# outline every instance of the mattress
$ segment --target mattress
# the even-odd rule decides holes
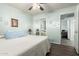
[[[47,52],[49,52],[50,46],[48,39],[48,37],[46,36],[37,36],[33,35],[29,35],[27,36],[18,38],[7,40],[3,40],[5,41],[0,42],[0,56],[42,56],[46,55]]]

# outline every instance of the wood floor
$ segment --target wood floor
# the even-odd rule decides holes
[[[70,46],[61,45],[55,44],[51,44],[51,48],[49,53],[47,53],[47,56],[78,56],[74,48]]]

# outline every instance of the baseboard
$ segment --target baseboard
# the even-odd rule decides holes
[[[62,43],[51,42],[51,44],[60,44]]]

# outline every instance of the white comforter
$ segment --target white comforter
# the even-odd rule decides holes
[[[3,56],[42,56],[46,55],[47,52],[49,52],[50,46],[50,44],[49,44],[47,36],[37,36],[29,35],[25,37],[15,38],[17,39],[4,40],[0,41],[0,55]]]

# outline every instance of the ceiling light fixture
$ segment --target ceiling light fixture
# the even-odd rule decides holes
[[[33,3],[33,10],[40,8],[40,7],[37,3]]]
[[[37,4],[39,3],[33,3],[33,5],[27,10],[31,10],[34,9],[32,10],[40,9],[42,11],[45,9],[39,4],[41,3]]]

